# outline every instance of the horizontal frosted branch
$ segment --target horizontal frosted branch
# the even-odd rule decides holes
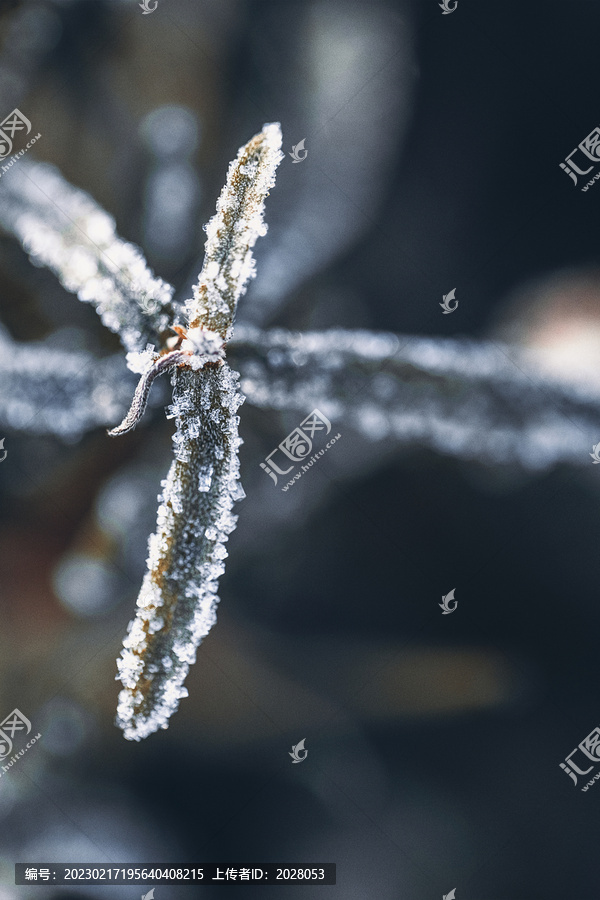
[[[67,439],[76,439],[89,430],[115,421],[127,406],[132,388],[132,380],[121,354],[100,360],[83,351],[65,351],[57,348],[51,341],[23,344],[13,341],[4,330],[0,328],[0,425],[34,434],[51,434]]]
[[[261,407],[306,413],[316,406],[338,427],[346,423],[372,440],[391,439],[404,443],[421,443],[447,454],[492,463],[517,463],[528,468],[543,468],[559,462],[589,464],[589,450],[600,438],[600,393],[546,377],[528,354],[513,347],[461,339],[428,338],[336,330],[320,333],[293,334],[284,330],[262,331],[246,326],[238,328],[228,356],[242,374],[241,387],[249,403]]]
[[[538,469],[561,461],[586,465],[590,448],[600,437],[600,395],[591,388],[586,395],[579,387],[545,377],[527,356],[513,347],[468,341],[400,337],[390,334],[340,331],[299,335],[280,330],[263,332],[239,325],[236,338],[230,343],[229,356],[242,373],[242,387],[249,403],[260,407],[305,413],[316,406],[339,426],[345,423],[374,440],[389,439],[401,443],[421,443],[455,456],[493,462],[513,462]],[[89,429],[116,423],[126,408],[134,385],[120,358],[98,360],[83,352],[57,350],[50,341],[24,345],[13,341],[0,330],[0,423],[13,429],[76,438]]]
[[[227,341],[231,335],[237,305],[255,271],[252,250],[259,236],[266,234],[267,227],[264,221],[265,198],[275,183],[275,171],[283,157],[281,150],[282,135],[279,123],[270,123],[238,151],[237,158],[230,164],[226,183],[217,202],[217,211],[206,227],[205,258],[198,282],[193,291],[193,298],[187,304],[190,328],[202,327],[219,334]]]
[[[72,186],[53,166],[22,159],[0,179],[0,226],[18,238],[34,264],[48,267],[57,275],[64,287],[95,307],[103,322],[112,331],[118,333],[127,351],[142,351],[148,342],[159,347],[176,314],[172,301],[173,289],[149,270],[140,249],[116,236],[114,221],[88,194]]]
[[[225,544],[238,519],[231,512],[234,501],[244,496],[239,477],[238,448],[240,444],[237,410],[242,401],[237,385],[238,376],[225,364],[217,364],[196,372],[186,369],[175,372],[172,410],[177,426],[174,438],[175,456],[159,500],[156,534],[150,537],[148,567],[137,602],[138,612],[130,626],[119,662],[119,678],[124,685],[119,697],[117,721],[127,739],[138,741],[166,725],[187,691],[183,686],[189,667],[195,660],[197,647],[216,620],[218,579],[224,570]]]

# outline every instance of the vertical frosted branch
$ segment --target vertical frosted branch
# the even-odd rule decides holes
[[[116,720],[128,740],[139,740],[166,725],[187,690],[182,686],[199,644],[215,622],[218,580],[224,570],[225,544],[237,521],[231,512],[234,501],[244,496],[239,477],[237,410],[243,400],[237,386],[238,377],[224,361],[224,344],[231,335],[237,304],[254,272],[253,248],[259,236],[265,234],[264,205],[282,157],[280,125],[268,124],[239,151],[217,204],[217,213],[208,224],[205,259],[193,297],[186,305],[189,329],[175,328],[181,310],[172,303],[172,288],[150,273],[139,250],[117,238],[113,220],[85,193],[69,185],[53,167],[24,161],[0,186],[0,224],[20,239],[35,264],[48,266],[79,299],[93,304],[107,327],[118,333],[128,353],[128,366],[142,375],[130,414],[113,434],[131,429],[141,416],[150,385],[158,373],[175,368],[172,414],[176,417],[175,456],[160,496],[156,532],[150,537],[148,567],[118,665],[121,689]],[[178,331],[173,344],[166,341],[168,329]]]
[[[264,125],[263,130],[238,151],[237,158],[230,165],[226,183],[217,202],[217,212],[206,227],[205,259],[193,297],[187,304],[190,328],[202,327],[219,334],[226,340],[230,338],[237,305],[255,271],[252,250],[258,237],[266,233],[267,227],[264,221],[264,201],[275,181],[275,170],[284,156],[280,150],[282,139],[279,123]]]
[[[200,373],[182,369],[176,373],[172,412],[176,416],[177,428],[174,438],[175,455],[159,501],[156,533],[150,538],[148,568],[137,603],[137,614],[129,629],[118,665],[120,679],[124,686],[119,697],[117,721],[128,740],[140,740],[160,728],[166,728],[182,697],[188,696],[183,684],[200,642],[214,624],[216,617],[218,579],[224,570],[225,544],[238,519],[231,512],[234,501],[245,496],[239,478],[238,448],[240,444],[237,410],[243,400],[238,390],[237,375],[226,365],[205,367]]]

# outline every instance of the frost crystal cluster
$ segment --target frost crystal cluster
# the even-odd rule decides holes
[[[264,221],[264,200],[275,181],[275,170],[282,158],[280,125],[268,124],[238,152],[238,156],[230,165],[226,184],[217,202],[217,212],[206,227],[205,259],[193,297],[187,305],[191,329],[202,326],[221,335],[227,341],[231,336],[237,303],[255,272],[252,249],[258,237],[266,233],[267,227]]]

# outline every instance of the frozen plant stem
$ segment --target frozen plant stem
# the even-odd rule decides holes
[[[203,267],[193,293],[193,299],[186,304],[191,328],[203,327],[222,335],[225,342],[231,338],[237,305],[255,271],[252,249],[258,237],[266,233],[267,227],[264,221],[264,200],[275,181],[275,169],[282,159],[280,126],[276,123],[267,125],[239,151],[236,160],[230,164],[227,180],[217,203],[217,212],[206,227],[207,237]]]
[[[225,544],[238,519],[231,512],[234,501],[244,496],[239,477],[237,408],[243,402],[237,387],[237,375],[224,365],[217,368],[209,367],[199,372],[181,370],[176,373],[172,410],[176,413],[175,456],[159,499],[156,533],[150,538],[148,567],[137,603],[138,611],[125,640],[119,665],[119,677],[124,686],[119,697],[117,720],[127,739],[140,740],[161,727],[166,729],[169,718],[187,692],[183,685],[190,664],[195,661],[196,648],[215,622],[218,579],[224,570]]]
[[[229,169],[227,181],[217,204],[217,213],[208,224],[205,259],[193,299],[186,304],[188,319],[187,330],[170,323],[180,336],[176,347],[153,354],[154,347],[128,357],[131,367],[144,370],[129,413],[112,435],[132,430],[142,414],[153,379],[163,371],[173,370],[174,391],[171,412],[176,419],[175,456],[160,496],[156,531],[149,541],[148,569],[137,601],[138,611],[128,630],[118,667],[123,688],[119,695],[117,722],[128,740],[140,740],[160,728],[167,728],[169,719],[187,692],[183,684],[190,665],[195,661],[197,647],[216,620],[218,578],[224,572],[225,544],[237,521],[231,511],[234,502],[244,496],[239,477],[239,444],[237,410],[243,401],[238,386],[238,375],[223,361],[225,344],[231,335],[237,303],[254,273],[252,249],[258,237],[267,231],[263,219],[265,197],[274,183],[276,168],[282,158],[280,125],[268,124],[241,149]]]

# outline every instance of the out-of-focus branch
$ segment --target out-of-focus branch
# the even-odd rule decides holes
[[[304,412],[316,406],[339,425],[346,424],[373,440],[390,440],[403,444],[425,444],[445,454],[492,463],[511,463],[541,469],[559,462],[587,465],[589,448],[600,439],[600,392],[543,373],[529,354],[509,345],[336,330],[331,332],[296,334],[281,330],[264,331],[239,325],[228,355],[242,374],[241,386],[249,404],[263,408]],[[31,433],[50,433],[70,438],[114,421],[122,412],[134,386],[120,358],[96,359],[84,353],[60,351],[47,344],[17,344],[0,331],[0,424]]]
[[[373,440],[388,439],[408,444],[424,444],[446,454],[493,463],[517,463],[527,468],[540,469],[561,462],[588,464],[590,445],[600,440],[600,392],[556,379],[550,380],[524,351],[491,342],[403,336],[339,330],[317,333],[294,334],[283,330],[262,331],[246,326],[238,328],[229,355],[242,374],[242,389],[249,403],[260,407],[305,412],[316,406],[339,426],[344,422]]]
[[[132,387],[132,378],[121,355],[98,359],[83,351],[68,352],[58,348],[50,341],[24,344],[13,341],[4,330],[0,328],[0,424],[12,429],[33,434],[52,434],[68,440],[75,440],[89,430],[112,422],[122,414],[130,398]]]
[[[117,333],[127,351],[142,351],[148,343],[161,347],[168,328],[179,312],[172,303],[173,288],[151,273],[140,250],[117,236],[114,221],[88,194],[69,184],[53,166],[23,159],[0,179],[0,226],[20,240],[35,265],[48,267],[57,275],[64,287],[95,307],[106,327]]]

